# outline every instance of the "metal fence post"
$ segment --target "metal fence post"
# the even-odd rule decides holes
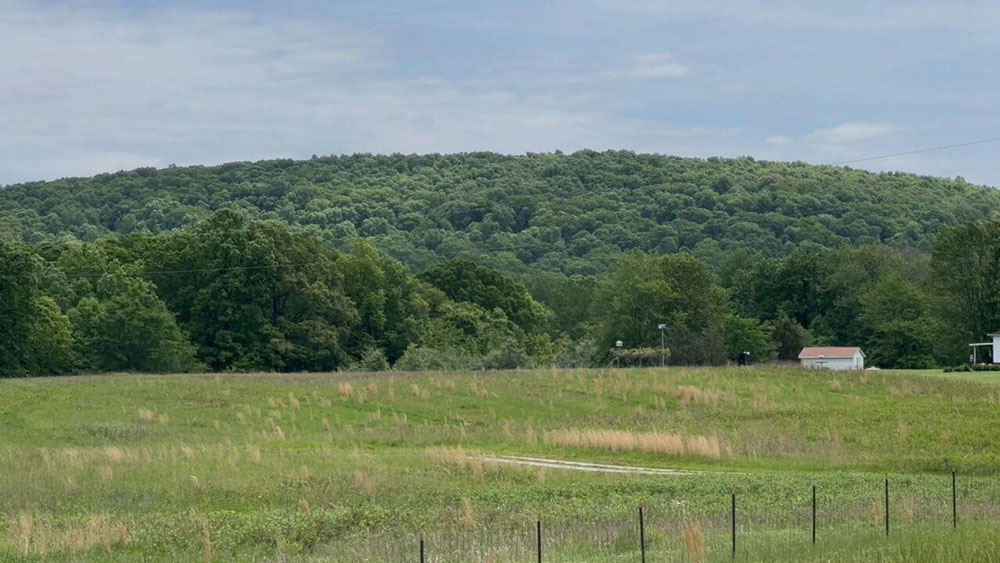
[[[817,518],[817,500],[816,485],[812,485],[812,533],[811,537],[813,546],[816,544]]]
[[[885,499],[885,533],[888,538],[890,531],[890,518],[889,491],[889,481],[887,477],[885,480]]]
[[[644,517],[643,506],[639,505],[639,524],[640,540],[641,562],[646,563],[645,548],[644,521]]]
[[[957,528],[957,490],[956,473],[953,469],[952,474],[952,497],[953,519],[953,528]]]
[[[542,562],[542,529],[540,520],[536,520],[536,535],[537,557],[537,562],[540,563]]]
[[[734,492],[731,497],[731,553],[733,558],[735,558],[737,542],[736,535],[736,495]]]
[[[419,559],[420,563],[425,563],[425,562],[424,539],[422,535],[420,538],[419,545]]]

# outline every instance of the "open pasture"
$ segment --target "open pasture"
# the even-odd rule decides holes
[[[737,493],[739,560],[894,561],[990,560],[997,557],[996,533],[1000,527],[1000,486],[996,484],[1000,438],[1000,386],[892,372],[821,373],[786,369],[675,368],[631,370],[546,370],[510,372],[169,376],[94,376],[0,381],[0,518],[0,560],[77,560],[416,561],[418,537],[425,536],[429,561],[526,561],[534,557],[535,520],[542,519],[545,561],[639,561],[637,506],[645,505],[648,561],[709,561],[730,559],[730,494]],[[687,470],[683,475],[606,474],[497,463],[496,454]],[[883,477],[890,478],[892,535],[884,538]],[[818,489],[818,544],[810,545],[811,486]],[[951,469],[958,471],[959,528],[952,530]]]

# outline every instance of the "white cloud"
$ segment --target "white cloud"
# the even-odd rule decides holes
[[[672,55],[665,53],[652,53],[640,56],[631,71],[632,76],[640,78],[658,79],[669,78],[679,78],[687,76],[691,73],[691,67],[674,61]]]
[[[490,150],[512,153],[589,148],[626,148],[690,153],[691,145],[708,148],[713,137],[732,136],[732,128],[718,132],[703,127],[681,126],[662,119],[622,119],[593,96],[586,80],[583,88],[568,88],[563,84],[524,88],[516,74],[448,77],[427,70],[408,77],[380,35],[342,27],[328,20],[267,20],[236,12],[194,14],[163,12],[140,17],[90,10],[40,14],[26,9],[17,17],[0,20],[0,52],[25,53],[29,56],[0,58],[0,73],[9,79],[0,85],[0,155],[0,182],[87,174],[143,166],[181,165],[346,152],[448,152]],[[663,52],[633,56],[617,76],[646,80],[686,77],[690,69]]]
[[[805,140],[812,140],[837,145],[864,142],[891,135],[898,131],[894,125],[886,123],[858,122],[848,122],[829,128],[817,130],[805,136]]]
[[[10,8],[0,20],[0,52],[17,56],[0,56],[0,155],[0,182],[91,173],[102,170],[178,161],[194,162],[273,155],[294,129],[310,123],[308,115],[318,109],[311,105],[314,92],[347,88],[356,73],[377,71],[381,66],[382,44],[379,37],[325,22],[258,19],[241,12],[186,13],[165,11],[143,16],[96,9]],[[243,149],[249,144],[257,145],[248,155]]]
[[[638,56],[624,64],[621,68],[606,71],[601,73],[598,78],[606,80],[615,80],[625,78],[651,80],[671,79],[682,78],[690,75],[692,71],[691,66],[677,62],[671,54],[665,53],[646,53]],[[589,76],[586,80],[592,80]]]
[[[194,7],[200,3],[125,3],[101,0],[76,8],[67,3],[0,2],[0,183],[173,163],[180,165],[352,152],[445,152],[479,150],[510,152],[614,148],[694,156],[754,156],[828,163],[941,143],[941,138],[990,136],[996,101],[987,95],[995,78],[985,70],[995,38],[962,32],[943,36],[942,43],[966,50],[923,49],[923,38],[855,31],[848,42],[841,32],[775,22],[777,11],[808,19],[813,11],[827,19],[834,9],[758,10],[755,2],[735,3],[732,10],[685,8],[677,1],[671,9],[641,10],[563,2],[558,26],[550,26],[544,17],[522,18],[515,6],[469,7],[459,11],[433,6],[387,8],[384,2],[261,4],[245,11]],[[988,153],[963,161],[953,151],[912,159],[912,170],[995,179]],[[879,117],[838,124],[824,121],[830,115],[852,115],[860,107]],[[920,122],[919,136],[905,124]],[[943,78],[956,87],[939,89]]]
[[[789,27],[843,30],[938,30],[949,28],[964,30],[975,29],[993,29],[1000,21],[1000,7],[987,0],[966,0],[951,2],[941,2],[933,0],[911,0],[907,2],[872,2],[864,0],[844,0],[834,3],[792,0],[701,0],[694,2],[683,0],[589,0],[590,4],[600,6],[610,10],[630,12],[644,18],[669,16],[734,20],[749,23],[764,23]]]

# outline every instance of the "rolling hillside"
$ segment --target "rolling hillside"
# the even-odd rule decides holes
[[[558,153],[509,156],[487,153],[445,155],[316,157],[305,161],[282,160],[128,171],[92,177],[13,185],[0,189],[0,234],[30,243],[73,240],[93,241],[111,233],[157,233],[189,227],[222,207],[238,207],[257,217],[317,228],[328,241],[347,249],[358,236],[372,239],[378,247],[419,271],[436,262],[457,257],[471,258],[512,274],[531,269],[577,274],[601,274],[622,251],[637,249],[669,253],[687,249],[710,264],[719,264],[724,252],[744,245],[772,257],[784,256],[805,242],[837,247],[884,243],[925,251],[941,228],[993,217],[1000,211],[1000,191],[966,182],[904,174],[875,174],[851,169],[737,159],[693,159],[622,152],[583,152],[567,155]]]

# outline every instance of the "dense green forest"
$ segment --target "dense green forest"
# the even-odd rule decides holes
[[[784,258],[768,258],[750,250],[733,251],[717,270],[689,254],[628,253],[602,278],[540,272],[527,277],[528,286],[496,270],[462,259],[437,264],[419,274],[360,239],[348,253],[336,250],[312,230],[253,219],[241,211],[221,210],[193,227],[164,234],[108,237],[94,243],[26,244],[0,241],[0,373],[6,376],[111,371],[227,371],[410,370],[604,365],[611,363],[721,364],[748,350],[756,361],[792,358],[807,343],[862,344],[872,363],[886,367],[925,367],[963,361],[967,342],[1000,325],[1000,223],[973,223],[941,232],[931,256],[903,253],[884,244],[835,250],[806,244]],[[613,343],[623,341],[619,357]]]
[[[252,217],[317,228],[323,240],[346,252],[360,236],[417,272],[442,261],[465,258],[515,276],[530,270],[586,275],[604,274],[625,251],[670,254],[685,250],[716,268],[733,249],[750,248],[769,258],[784,257],[807,242],[833,248],[878,244],[927,251],[941,228],[995,217],[1000,209],[1000,191],[964,182],[904,174],[875,174],[851,169],[739,159],[694,159],[629,153],[584,151],[575,153],[508,156],[489,153],[413,156],[352,156],[226,164],[221,166],[144,169],[92,177],[13,185],[0,190],[0,234],[26,243],[96,241],[109,234],[158,234],[191,227],[221,208],[241,209]]]
[[[964,362],[969,343],[1000,327],[1000,224],[989,221],[1000,208],[999,192],[960,181],[741,159],[707,161],[625,153],[585,153],[509,157],[490,154],[328,158],[130,172],[6,187],[0,194],[0,376],[111,371],[265,371],[477,369],[650,363],[719,364],[749,350],[752,360],[792,359],[805,344],[860,345],[880,367],[926,367]]]

